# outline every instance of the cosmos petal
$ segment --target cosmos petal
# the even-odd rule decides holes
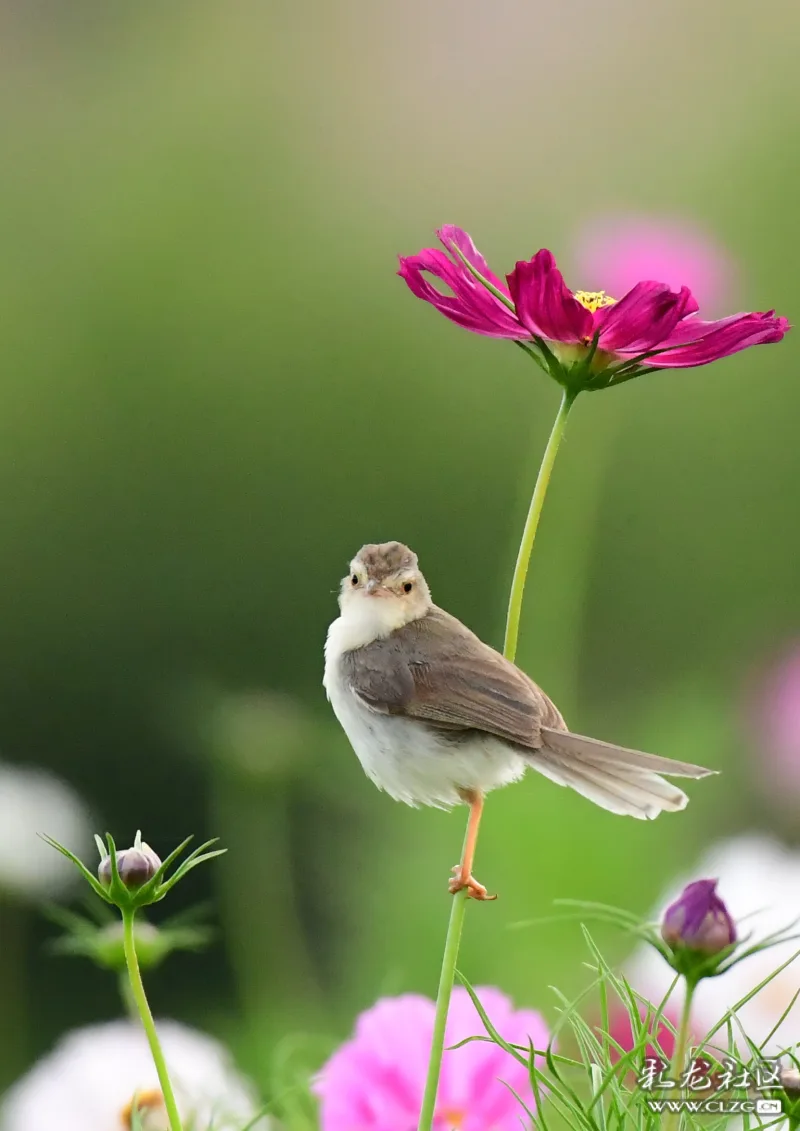
[[[567,286],[551,252],[543,248],[529,261],[519,261],[508,278],[509,289],[521,322],[532,334],[554,342],[575,343],[590,340],[593,332],[593,319],[591,313],[573,295]]]
[[[428,302],[452,321],[465,328],[487,336],[522,340],[529,336],[512,312],[471,274],[462,261],[454,262],[441,250],[425,249],[415,256],[401,257],[399,273],[416,296]],[[429,276],[445,285],[450,293],[442,290],[429,280]]]
[[[689,318],[678,324],[674,331],[660,347],[664,352],[648,359],[647,365],[660,368],[682,368],[703,365],[733,354],[754,345],[773,343],[780,341],[791,327],[786,317],[776,316],[774,311],[737,314],[723,319],[708,322],[693,318]]]
[[[687,315],[699,309],[688,287],[683,287],[675,293],[668,285],[652,281],[644,281],[637,284],[616,303],[600,309],[595,314],[595,330],[599,330],[599,348],[612,352],[625,352],[642,353],[658,345],[672,332],[679,321]]]

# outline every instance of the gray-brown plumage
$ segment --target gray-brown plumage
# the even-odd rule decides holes
[[[531,750],[541,747],[541,726],[564,729],[564,721],[552,702],[530,678],[482,641],[451,615],[433,605],[423,616],[343,657],[343,665],[352,688],[372,709],[422,720],[442,728],[483,731]]]
[[[383,544],[366,544],[359,552],[359,559],[370,578],[381,582],[403,570],[416,570],[418,566],[418,559],[416,554],[403,544],[398,542],[392,542]]]

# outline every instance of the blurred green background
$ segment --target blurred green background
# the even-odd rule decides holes
[[[362,542],[399,538],[416,549],[437,601],[499,645],[511,569],[535,470],[558,400],[557,389],[511,345],[465,334],[413,299],[396,275],[396,256],[429,244],[440,222],[464,225],[498,271],[548,245],[575,287],[603,285],[568,274],[576,229],[604,209],[684,216],[706,227],[742,266],[734,308],[797,310],[798,10],[778,3],[713,5],[563,2],[545,7],[516,0],[377,3],[247,2],[121,6],[40,0],[3,6],[0,49],[2,376],[0,380],[0,751],[6,761],[48,767],[73,785],[122,844],[139,828],[162,855],[188,833],[220,836],[230,853],[180,886],[171,910],[210,898],[218,939],[205,953],[173,958],[150,978],[153,1008],[222,1035],[267,1090],[275,1059],[308,1039],[310,1061],[382,992],[434,992],[449,907],[445,881],[460,849],[464,815],[406,809],[374,791],[338,729],[321,691],[322,646],[339,579]],[[800,631],[797,501],[798,338],[749,352],[707,369],[660,373],[578,402],[556,472],[530,574],[519,661],[559,703],[574,729],[726,769],[723,778],[693,786],[689,811],[648,825],[616,818],[532,775],[488,804],[476,873],[501,899],[470,910],[460,966],[475,983],[493,983],[553,1017],[552,983],[573,991],[585,980],[581,934],[573,924],[511,930],[509,925],[548,913],[555,896],[603,900],[646,912],[665,882],[717,834],[775,822],[751,789],[755,767],[741,731],[742,698],[759,665]],[[87,963],[44,954],[55,929],[35,910],[13,904],[1,939],[0,1082],[6,1083],[68,1028],[119,1013],[115,981]],[[611,955],[624,956],[625,940],[609,937]]]

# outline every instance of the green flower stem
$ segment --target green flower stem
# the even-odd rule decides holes
[[[504,656],[513,662],[517,651],[521,610],[531,553],[555,459],[564,434],[567,417],[577,395],[565,389],[541,463],[524,528],[513,576],[509,600],[503,652]]]
[[[139,1011],[132,990],[131,983],[126,969],[120,972],[118,978],[118,986],[121,1000],[128,1019],[138,1024],[139,1016]]]
[[[556,455],[563,435],[568,414],[576,395],[565,390],[543,457],[532,497],[513,576],[505,633],[504,656],[513,661],[516,653],[523,596],[529,561]],[[432,1131],[436,1100],[445,1040],[445,1033],[468,897],[465,889],[453,896],[438,989],[432,1042],[425,1088],[417,1131]]]
[[[445,1032],[455,975],[456,966],[468,899],[466,888],[453,896],[437,995],[436,1010],[427,1075],[417,1131],[431,1131],[433,1123],[445,1038]]]
[[[685,995],[670,1072],[670,1078],[679,1081],[684,1074],[686,1068],[685,1061],[689,1040],[691,1016],[691,1006],[697,983],[687,980]],[[679,1121],[679,1112],[669,1112],[665,1118],[662,1131],[672,1131]]]
[[[135,948],[134,923],[134,910],[123,908],[124,950],[132,997],[145,1031],[155,1065],[169,1121],[170,1131],[182,1131],[181,1121],[167,1067],[156,1029],[155,1024],[144,989]]]

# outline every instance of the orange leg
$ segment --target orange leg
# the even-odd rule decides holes
[[[468,897],[483,901],[497,899],[495,895],[488,895],[485,887],[473,878],[472,872],[477,838],[483,809],[484,799],[481,793],[471,790],[462,790],[461,795],[470,808],[468,825],[461,863],[453,868],[453,877],[449,882],[449,889],[452,895],[466,888]]]

